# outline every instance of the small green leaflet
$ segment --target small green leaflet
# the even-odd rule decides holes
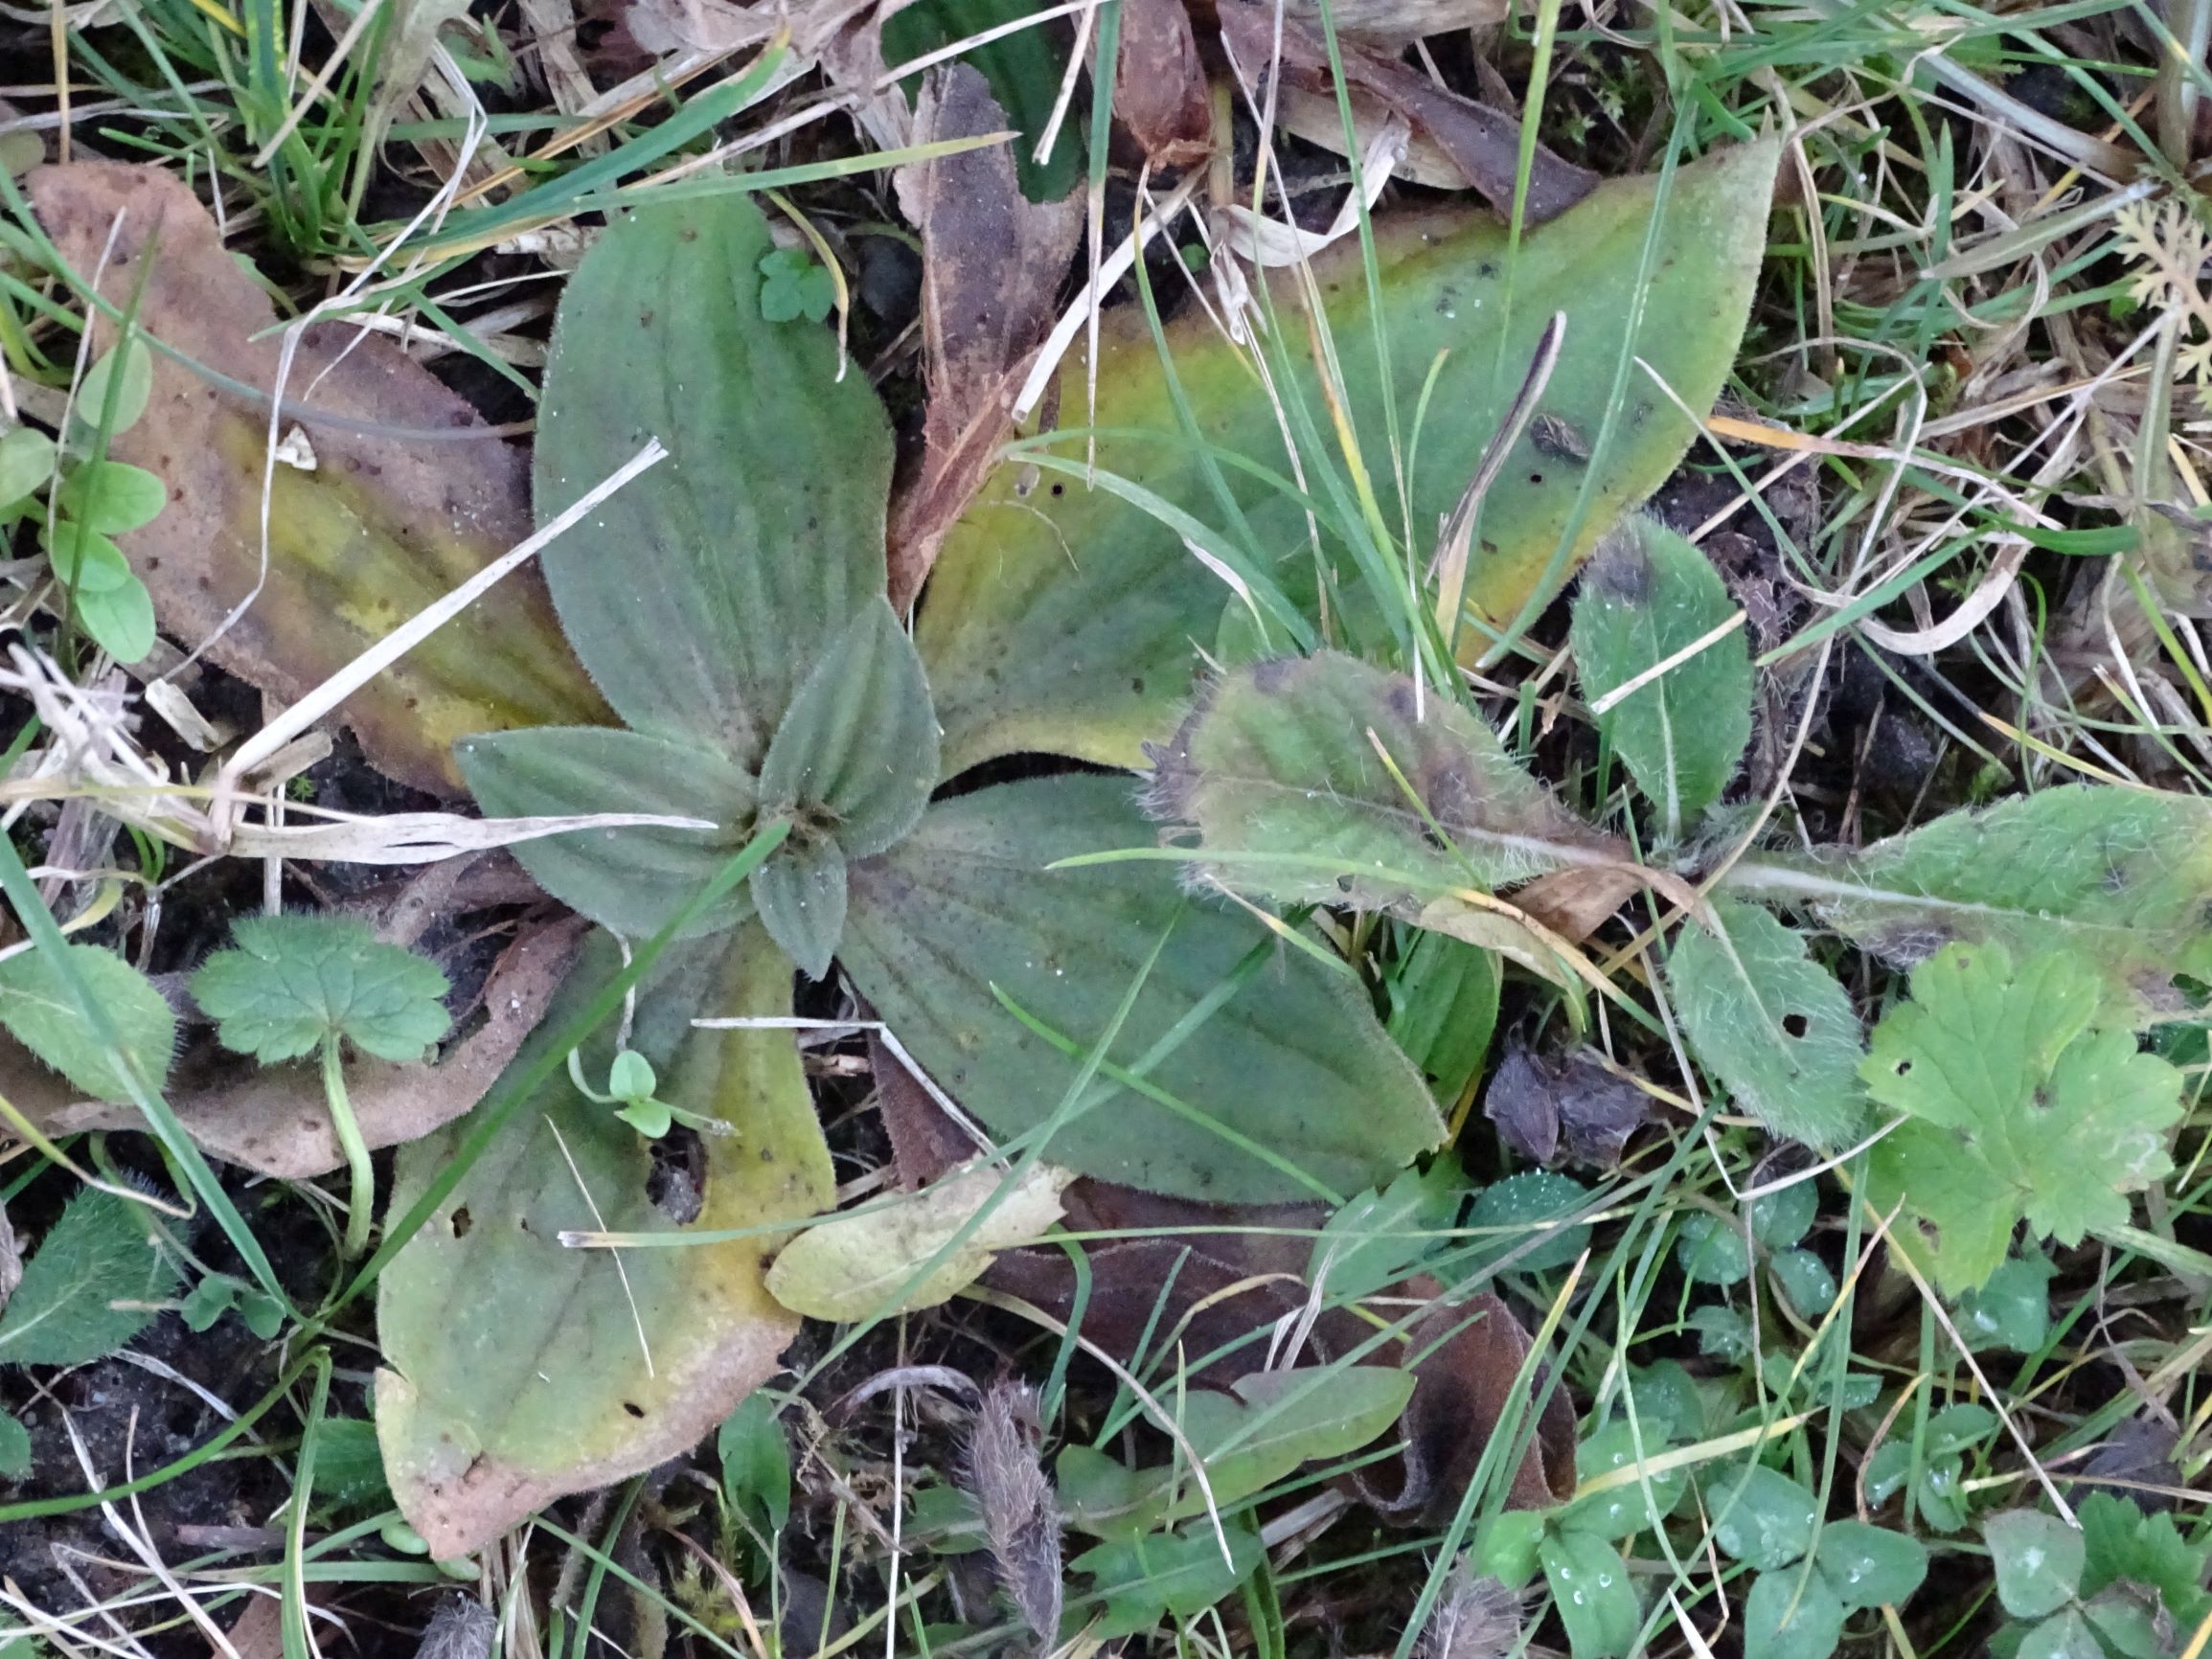
[[[0,962],[0,1024],[41,1059],[88,1095],[104,1101],[128,1102],[132,1093],[115,1063],[118,1057],[97,1038],[73,989],[46,950],[31,949]],[[145,1086],[159,1090],[166,1079],[176,1040],[173,1011],[153,986],[114,952],[88,945],[68,946],[68,965],[84,991],[101,1006]]]
[[[1760,1573],[1744,1602],[1744,1659],[1825,1659],[1840,1643],[1846,1611],[1822,1569],[1811,1564],[1802,1567]]]
[[[0,1480],[20,1480],[32,1471],[33,1448],[28,1430],[19,1420],[4,1411],[0,1411]]]
[[[1594,1534],[1564,1528],[1542,1539],[1538,1555],[1557,1610],[1567,1631],[1573,1659],[1621,1659],[1632,1651],[1643,1622],[1642,1608],[1625,1564],[1614,1545]]]
[[[234,948],[215,955],[192,978],[193,994],[206,1012],[218,1021],[222,1045],[269,1064],[308,1055],[332,1034],[379,1059],[416,1061],[451,1028],[442,1002],[449,984],[436,966],[400,947],[378,942],[364,924],[340,918],[285,915],[239,918],[233,926]]]
[[[25,1267],[23,1276],[0,1316],[0,1364],[79,1365],[115,1352],[134,1339],[154,1317],[154,1307],[171,1293],[179,1277],[174,1263],[152,1245],[136,1206],[109,1192],[88,1188],[72,1198]]]
[[[740,1403],[717,1433],[717,1449],[726,1501],[768,1535],[780,1531],[789,1518],[792,1473],[789,1447],[777,1415],[777,1401],[764,1392],[755,1391]]]
[[[1715,1512],[1711,1534],[1721,1550],[1731,1557],[1765,1572],[1788,1566],[1801,1558],[1813,1543],[1817,1507],[1813,1493],[1789,1477],[1759,1464],[1740,1468],[1725,1468],[1712,1480],[1707,1501]]]
[[[2055,1516],[2018,1509],[1990,1516],[1984,1523],[1984,1536],[1995,1573],[1998,1597],[2006,1611],[2020,1619],[2040,1619],[2055,1611],[2073,1598],[2085,1568],[2086,1549],[2083,1532]]]
[[[803,317],[810,323],[822,323],[835,306],[837,288],[832,273],[801,248],[775,249],[761,259],[758,266],[763,279],[760,296],[761,316],[768,322],[790,322]]]
[[[1716,898],[1711,902],[1714,930],[1685,923],[1665,966],[1684,1037],[1694,1055],[1725,1086],[1735,1103],[1756,1116],[1774,1132],[1823,1148],[1843,1145],[1860,1129],[1865,1115],[1858,1067],[1862,1052],[1859,1022],[1848,996],[1832,973],[1809,957],[1803,939],[1759,907]]]
[[[1265,1559],[1261,1540],[1249,1520],[1242,1517],[1223,1518],[1220,1536],[1205,1518],[1188,1524],[1176,1533],[1106,1541],[1069,1560],[1068,1567],[1093,1579],[1081,1600],[1104,1604],[1097,1620],[1087,1626],[1087,1634],[1102,1641],[1148,1630],[1164,1617],[1194,1618],[1235,1589]],[[1226,1562],[1221,1549],[1224,1537],[1229,1551]]]
[[[2172,1171],[2167,1133],[2181,1115],[2181,1075],[2171,1063],[2139,1050],[2132,1033],[2097,1026],[2105,985],[2095,966],[2069,952],[2053,952],[2016,963],[2002,944],[1950,945],[1912,973],[1910,999],[1878,1026],[1862,1073],[1875,1099],[1910,1118],[1874,1148],[1868,1194],[1880,1206],[1905,1200],[1939,1284],[1951,1294],[1982,1286],[2002,1263],[2018,1220],[2071,1247],[2090,1232],[2125,1227],[2132,1214],[2128,1195]]]
[[[282,1329],[285,1310],[283,1304],[243,1280],[220,1273],[206,1275],[183,1300],[178,1312],[189,1329],[198,1333],[212,1329],[224,1313],[235,1308],[252,1334],[264,1340],[273,1339]]]
[[[1603,711],[1597,723],[1656,810],[1661,842],[1673,844],[1723,791],[1749,739],[1753,681],[1743,627],[1722,633],[1661,673],[1654,671],[1725,626],[1737,610],[1706,556],[1685,538],[1641,515],[1631,515],[1606,539],[1586,568],[1573,611],[1571,643],[1586,699]],[[1611,694],[1639,680],[1637,689],[1608,705]]]

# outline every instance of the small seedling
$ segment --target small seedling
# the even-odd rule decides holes
[[[817,324],[827,318],[835,304],[835,284],[830,271],[801,249],[779,249],[764,257],[758,265],[764,279],[760,302],[762,317],[768,322],[788,322],[803,317]]]
[[[593,1089],[584,1079],[580,1051],[571,1050],[567,1060],[570,1079],[577,1091],[597,1104],[617,1106],[615,1115],[649,1139],[658,1139],[668,1134],[674,1122],[705,1134],[727,1135],[732,1127],[720,1120],[657,1100],[658,1079],[653,1067],[643,1055],[626,1048],[617,1052],[609,1067],[607,1089],[604,1092]]]
[[[326,1096],[335,1134],[350,1170],[351,1193],[343,1251],[351,1258],[365,1250],[374,1208],[374,1175],[370,1153],[348,1100],[341,1061],[342,1044],[393,1062],[419,1060],[451,1027],[442,1002],[449,983],[435,966],[400,947],[379,942],[359,922],[330,917],[277,916],[241,919],[234,926],[235,947],[213,956],[192,979],[193,993],[206,1012],[217,1020],[221,1044],[268,1065],[320,1052]]]
[[[189,1329],[196,1332],[208,1330],[228,1311],[236,1309],[251,1332],[262,1340],[273,1339],[284,1326],[285,1304],[246,1282],[228,1274],[213,1273],[206,1276],[182,1302],[177,1311]]]

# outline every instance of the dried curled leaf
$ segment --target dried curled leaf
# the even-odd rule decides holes
[[[156,165],[80,162],[34,170],[25,182],[41,225],[69,267],[110,298],[131,293],[145,271],[139,325],[171,351],[151,353],[151,394],[144,419],[112,441],[111,458],[151,470],[169,489],[169,504],[154,522],[117,538],[152,595],[163,630],[197,648],[253,595],[253,602],[210,648],[219,666],[291,703],[409,617],[531,534],[524,459],[456,397],[388,337],[325,322],[304,332],[284,381],[284,427],[309,433],[314,469],[267,462],[269,390],[277,385],[284,345],[271,301],[224,248],[219,227],[173,171]],[[440,795],[461,792],[448,747],[465,734],[545,723],[601,723],[607,712],[565,645],[537,574],[518,571],[340,707],[373,764],[400,782]],[[266,573],[261,534],[265,473],[268,495]]]

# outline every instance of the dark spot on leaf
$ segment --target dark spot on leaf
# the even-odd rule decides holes
[[[1803,1038],[1809,1032],[1809,1023],[1805,1015],[1795,1012],[1785,1014],[1781,1023],[1786,1034],[1793,1038]]]
[[[1529,477],[1529,483],[1533,486],[1541,486],[1544,481],[1544,475],[1540,472],[1530,472]]]
[[[1130,683],[1132,693],[1139,695],[1143,694],[1145,691],[1145,683],[1142,676],[1132,676]]]
[[[643,1408],[633,1402],[626,1400],[623,1404],[623,1408],[631,1418],[642,1420],[647,1415]]]
[[[472,1225],[472,1217],[467,1206],[463,1206],[455,1211],[450,1218],[450,1228],[452,1237],[458,1239],[467,1236]]]
[[[1055,481],[1050,488],[1051,496],[1058,497],[1064,495],[1065,487],[1063,483]]]
[[[649,329],[653,325],[657,313],[651,309],[646,309],[639,312],[639,321],[640,327]]]

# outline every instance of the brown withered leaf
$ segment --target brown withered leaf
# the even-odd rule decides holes
[[[1581,943],[1612,917],[1633,895],[1653,882],[1650,873],[1626,862],[1613,865],[1581,866],[1546,874],[1513,892],[1515,906],[1571,943]]]
[[[1591,1050],[1579,1049],[1557,1058],[1543,1057],[1517,1041],[1510,1043],[1486,1090],[1483,1109],[1509,1148],[1524,1158],[1550,1168],[1564,1160],[1608,1170],[1617,1167],[1628,1139],[1650,1118],[1650,1097],[1633,1083],[1608,1071]]]
[[[483,425],[471,408],[385,337],[331,322],[305,331],[285,380],[281,435],[303,429],[314,456],[313,471],[280,461],[272,470],[266,581],[248,610],[209,650],[216,662],[280,699],[293,702],[395,626],[527,536],[532,529],[525,456]],[[34,170],[26,185],[42,225],[73,270],[112,301],[130,295],[152,250],[139,319],[154,340],[258,394],[246,396],[157,350],[148,413],[112,443],[111,456],[156,472],[170,489],[170,504],[153,523],[119,539],[152,594],[162,629],[192,648],[212,636],[261,578],[261,520],[269,407],[283,351],[272,302],[225,252],[217,225],[178,177],[155,165],[81,162]],[[449,745],[465,734],[541,723],[595,723],[612,718],[569,651],[535,569],[512,576],[342,707],[372,763],[392,778],[437,794],[460,793]],[[119,219],[108,264],[100,261]]]
[[[1084,1177],[1064,1190],[1062,1203],[1069,1231],[1151,1233],[1085,1247],[1092,1280],[1082,1332],[1128,1365],[1166,1351],[1188,1360],[1191,1383],[1222,1389],[1265,1365],[1274,1325],[1306,1307],[1311,1235],[1328,1217],[1320,1204],[1232,1206],[1172,1198]],[[1439,1301],[1392,1351],[1367,1353],[1365,1363],[1411,1362],[1418,1379],[1401,1424],[1406,1444],[1401,1456],[1363,1468],[1351,1478],[1357,1495],[1386,1517],[1408,1524],[1433,1524],[1452,1512],[1486,1445],[1516,1398],[1516,1379],[1532,1340],[1503,1301],[1487,1290],[1449,1307]],[[974,1147],[894,1057],[872,1044],[878,1102],[905,1187],[924,1185],[974,1153]],[[1562,1387],[1552,1389],[1512,1481],[1515,1507],[1541,1507],[1563,1500],[1573,1490],[1573,1416]],[[1060,1248],[1002,1252],[984,1282],[1064,1317],[1072,1315],[1077,1286],[1073,1266]],[[1311,1333],[1311,1350],[1322,1362],[1351,1352],[1374,1335],[1374,1327],[1349,1308],[1323,1311]],[[1437,1299],[1444,1288],[1433,1280],[1414,1279],[1396,1288],[1398,1296]]]
[[[1340,41],[1338,51],[1347,81],[1405,120],[1447,153],[1470,185],[1501,212],[1510,211],[1514,195],[1519,143],[1519,121],[1488,106],[1438,88],[1420,73],[1396,57]],[[1539,145],[1536,149],[1525,206],[1526,223],[1536,225],[1557,216],[1595,189],[1598,175],[1563,160]],[[1260,76],[1276,49],[1273,7],[1253,0],[1218,0],[1222,39],[1244,75]],[[1282,28],[1280,60],[1283,80],[1310,92],[1334,94],[1334,85],[1326,43],[1318,34],[1286,17]]]
[[[1020,193],[1012,150],[1002,143],[900,169],[897,185],[901,204],[923,236],[924,267],[922,317],[927,391],[924,451],[918,467],[899,484],[889,520],[889,585],[893,605],[903,612],[918,594],[943,537],[982,485],[1010,428],[1012,407],[1031,357],[1053,326],[1059,293],[1081,230],[1081,196],[1074,192],[1058,203],[1033,204]],[[979,72],[963,63],[929,72],[916,106],[914,140],[917,144],[1005,131],[1010,125]]]
[[[354,1055],[344,1063],[348,1093],[366,1144],[376,1149],[414,1141],[467,1112],[488,1091],[539,1020],[573,962],[589,926],[579,919],[566,918],[525,933],[502,953],[484,987],[484,1022],[435,1062],[399,1064]],[[284,1179],[305,1179],[335,1170],[345,1163],[331,1128],[318,1064],[309,1061],[257,1068],[209,1042],[179,1067],[165,1094],[194,1141],[212,1156]],[[0,1091],[48,1135],[145,1127],[135,1106],[76,1100],[63,1081],[10,1041],[0,1041]]]
[[[1212,150],[1211,99],[1185,0],[1123,0],[1113,95],[1114,112],[1153,168],[1184,168],[1203,160]]]
[[[1379,45],[1402,47],[1416,39],[1451,31],[1485,29],[1503,23],[1512,9],[1506,0],[1331,0],[1327,14],[1341,35]],[[1286,15],[1315,30],[1322,28],[1322,10],[1319,0],[1287,0]]]

